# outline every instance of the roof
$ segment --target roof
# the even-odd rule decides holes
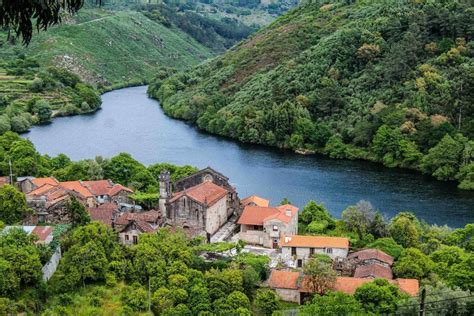
[[[339,291],[348,294],[353,295],[359,287],[365,284],[373,281],[373,279],[362,278],[344,277],[337,277],[336,282],[334,287],[334,291]],[[399,287],[401,291],[405,292],[411,296],[416,296],[419,291],[419,284],[418,280],[414,279],[398,279],[394,280],[387,280],[391,283]],[[309,285],[306,277],[304,277],[301,286],[299,289],[300,292],[311,293],[312,291]]]
[[[244,209],[242,214],[239,219],[237,223],[247,225],[256,225],[263,226],[266,221],[273,219],[277,219],[283,222],[287,223],[298,213],[298,208],[290,205],[275,207],[265,207],[259,206],[247,205]],[[290,216],[287,215],[286,211],[290,211]]]
[[[50,184],[45,184],[43,185],[38,187],[26,194],[30,196],[35,196],[44,195],[44,194],[52,189],[58,187]]]
[[[106,195],[113,196],[119,192],[123,190],[131,193],[134,192],[130,189],[126,187],[119,184],[115,184],[110,180],[97,180],[93,181],[82,181],[82,184],[88,188],[90,192],[97,196],[98,195]]]
[[[31,179],[32,183],[38,187],[40,187],[45,184],[47,184],[55,186],[59,185],[59,181],[57,180],[53,177],[47,177],[45,178],[33,178]]]
[[[158,228],[157,227],[155,228],[150,225],[151,224],[147,222],[139,219],[133,219],[129,221],[128,221],[126,226],[121,229],[120,232],[126,231],[128,227],[129,227],[134,224],[138,229],[145,233],[151,233],[157,231]]]
[[[8,176],[3,176],[5,177],[0,177],[0,187],[6,185],[6,184],[10,184],[10,180]]]
[[[358,266],[355,271],[354,276],[356,278],[376,278],[393,279],[393,276],[392,269],[389,267],[381,265],[382,264],[372,263],[374,264],[364,265]]]
[[[249,205],[259,206],[264,207],[268,207],[270,202],[269,200],[263,198],[256,195],[253,195],[241,200],[242,205],[246,206]]]
[[[170,204],[175,201],[184,196],[187,196],[193,200],[201,204],[206,204],[210,207],[225,196],[226,196],[229,191],[226,189],[217,185],[210,181],[205,181],[195,186],[179,192],[175,193],[170,200]]]
[[[208,166],[209,167],[207,167],[196,172],[186,177],[179,179],[176,182],[175,180],[175,185],[188,179],[195,177],[196,175],[201,174],[207,172],[213,173],[221,177],[226,180],[228,180],[230,179],[221,173]]]
[[[300,276],[300,272],[285,271],[279,270],[272,270],[268,281],[268,285],[273,288],[292,289],[298,289],[298,280]]]
[[[131,221],[137,221],[135,220],[142,221],[152,223],[156,223],[160,220],[162,216],[160,211],[152,210],[149,211],[137,213],[131,213],[127,212],[122,214],[115,222],[118,225],[126,225]]]
[[[282,237],[280,241],[280,247],[297,247],[320,248],[338,248],[349,249],[349,239],[344,237],[315,236],[310,236],[294,235],[292,236]]]
[[[375,259],[386,263],[390,265],[392,265],[394,261],[393,257],[378,249],[364,249],[359,251],[352,253],[348,255],[348,259],[354,259],[360,261]]]
[[[270,287],[275,288],[295,289],[300,292],[311,293],[312,291],[308,281],[308,277],[303,277],[303,273],[299,272],[272,270],[268,283]],[[374,279],[349,277],[337,277],[335,282],[334,291],[338,291],[353,295],[357,288],[365,284],[373,281]],[[387,280],[391,283],[397,286],[406,293],[412,296],[416,296],[419,291],[419,282],[415,279],[398,279],[394,280]]]
[[[37,226],[33,229],[32,233],[38,237],[38,241],[42,242],[46,241],[49,236],[53,233],[54,227],[50,226]]]
[[[78,193],[87,198],[87,197],[91,197],[95,195],[80,181],[67,181],[65,182],[61,182],[60,185],[65,188],[69,190],[74,191]]]
[[[97,221],[102,223],[110,227],[112,226],[112,221],[114,212],[117,210],[117,205],[113,203],[106,203],[104,204],[99,206],[95,208],[87,208],[87,210],[90,216],[92,221]]]

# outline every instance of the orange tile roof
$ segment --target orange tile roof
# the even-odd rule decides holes
[[[349,239],[344,237],[315,236],[292,235],[292,236],[282,237],[280,241],[280,247],[297,247],[320,248],[340,248],[349,249]]]
[[[270,202],[269,200],[263,198],[256,195],[253,195],[241,200],[242,205],[246,206],[250,204],[254,204],[254,206],[268,207]]]
[[[374,264],[362,265],[357,267],[354,273],[354,277],[357,278],[376,278],[393,279],[392,269],[391,268],[386,266],[382,266],[381,264],[373,263]]]
[[[183,196],[187,196],[197,202],[201,204],[207,203],[208,206],[211,206],[221,199],[226,196],[229,191],[224,188],[217,185],[210,181],[206,181],[202,183],[195,186],[179,192],[175,193],[170,200],[170,204]]]
[[[33,229],[32,233],[38,237],[38,242],[45,242],[48,237],[52,234],[54,227],[50,226],[37,226]]]
[[[80,194],[84,197],[92,197],[94,196],[92,192],[84,185],[83,185],[81,181],[68,181],[64,182],[60,182],[60,185],[64,188],[69,190],[74,191]]]
[[[48,184],[54,186],[55,186],[59,185],[59,181],[58,181],[53,177],[48,177],[44,178],[34,178],[31,180],[33,184],[39,187],[43,186],[44,184]]]
[[[418,295],[419,291],[419,281],[416,279],[397,279],[393,281],[398,285],[400,289],[411,296],[414,296]]]
[[[372,259],[376,259],[391,265],[393,264],[394,259],[393,257],[378,249],[365,249],[352,253],[348,255],[348,259],[354,259],[360,261],[368,260]]]
[[[10,184],[10,180],[8,176],[4,176],[6,177],[0,177],[0,187],[6,185],[6,184]]]
[[[287,223],[298,213],[298,208],[293,206],[277,207],[267,207],[247,205],[244,209],[242,214],[239,219],[237,223],[247,225],[256,225],[263,226],[264,222],[273,219],[277,219],[286,223]],[[291,216],[286,215],[286,210],[288,210],[291,212]]]
[[[268,285],[272,288],[294,289],[298,289],[298,280],[301,274],[300,272],[285,271],[279,270],[272,270],[271,273],[270,277],[268,281]]]
[[[364,278],[342,277],[337,277],[336,282],[334,287],[334,291],[339,291],[348,294],[353,295],[359,287],[367,283],[374,281],[373,279]],[[402,291],[412,296],[417,296],[419,289],[419,284],[418,280],[414,279],[398,279],[394,280],[387,280],[391,283],[399,287],[401,291]],[[312,291],[309,285],[307,277],[304,277],[301,283],[301,287],[299,289],[300,292],[311,293]]]
[[[106,195],[113,196],[119,192],[123,190],[130,192],[134,192],[132,190],[126,187],[119,184],[115,184],[110,180],[98,180],[94,181],[82,181],[82,184],[88,188],[90,192],[97,196],[98,195]]]
[[[52,189],[57,187],[50,184],[45,184],[33,190],[28,193],[27,192],[27,196],[36,196],[43,195]]]

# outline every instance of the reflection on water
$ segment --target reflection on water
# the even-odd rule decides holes
[[[34,127],[30,133],[23,135],[33,141],[40,152],[51,155],[64,153],[76,160],[101,155],[107,158],[121,152],[129,152],[142,163],[168,162],[181,165],[188,164],[200,167],[210,166],[230,177],[232,183],[237,186],[240,196],[255,194],[268,198],[275,204],[285,197],[300,207],[312,199],[322,203],[337,217],[345,207],[362,199],[367,200],[389,216],[403,210],[412,210],[421,218],[431,223],[444,224],[457,227],[474,221],[474,193],[458,190],[453,183],[440,182],[413,172],[385,168],[373,163],[335,160],[319,157],[302,156],[261,147],[244,145],[203,133],[182,122],[166,117],[156,101],[146,97],[146,87],[132,87],[103,94],[102,110],[93,115],[59,118],[49,125]]]

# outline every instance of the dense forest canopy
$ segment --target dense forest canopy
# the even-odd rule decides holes
[[[149,89],[149,94],[160,100],[166,114],[196,123],[201,128],[213,133],[229,136],[244,142],[263,144],[307,152],[323,152],[334,158],[366,159],[380,162],[390,167],[401,167],[420,170],[441,180],[458,180],[461,188],[474,189],[474,109],[472,101],[474,97],[474,49],[472,40],[474,33],[474,9],[468,1],[313,1],[291,11],[220,57],[203,64],[190,71],[178,73],[168,78],[160,73]]]

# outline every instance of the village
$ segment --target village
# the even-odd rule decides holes
[[[301,304],[316,291],[310,280],[303,272],[305,265],[314,255],[327,255],[332,261],[332,266],[337,275],[333,290],[353,295],[358,287],[377,278],[385,279],[410,296],[418,295],[420,282],[416,279],[394,279],[392,268],[394,258],[378,249],[358,249],[354,252],[348,237],[298,235],[299,208],[290,204],[270,206],[270,200],[254,195],[240,199],[237,191],[226,176],[208,167],[185,178],[172,182],[168,171],[164,170],[159,175],[159,201],[154,209],[145,209],[135,203],[130,197],[134,190],[108,180],[60,182],[53,177],[40,178],[30,177],[18,177],[14,183],[18,190],[25,194],[28,206],[34,211],[23,220],[21,228],[28,234],[37,235],[37,244],[49,244],[53,239],[54,226],[71,223],[71,219],[67,208],[71,199],[77,200],[86,208],[91,220],[100,222],[114,230],[120,243],[127,245],[138,244],[141,234],[152,234],[165,227],[183,230],[189,238],[201,237],[206,243],[232,242],[245,244],[243,251],[270,256],[270,275],[265,284],[276,291],[281,300]],[[50,261],[43,269],[43,278],[46,282],[54,273],[61,256],[61,251],[57,248]],[[0,186],[13,182],[8,176],[0,179]],[[15,226],[6,226],[4,231],[10,230]]]

